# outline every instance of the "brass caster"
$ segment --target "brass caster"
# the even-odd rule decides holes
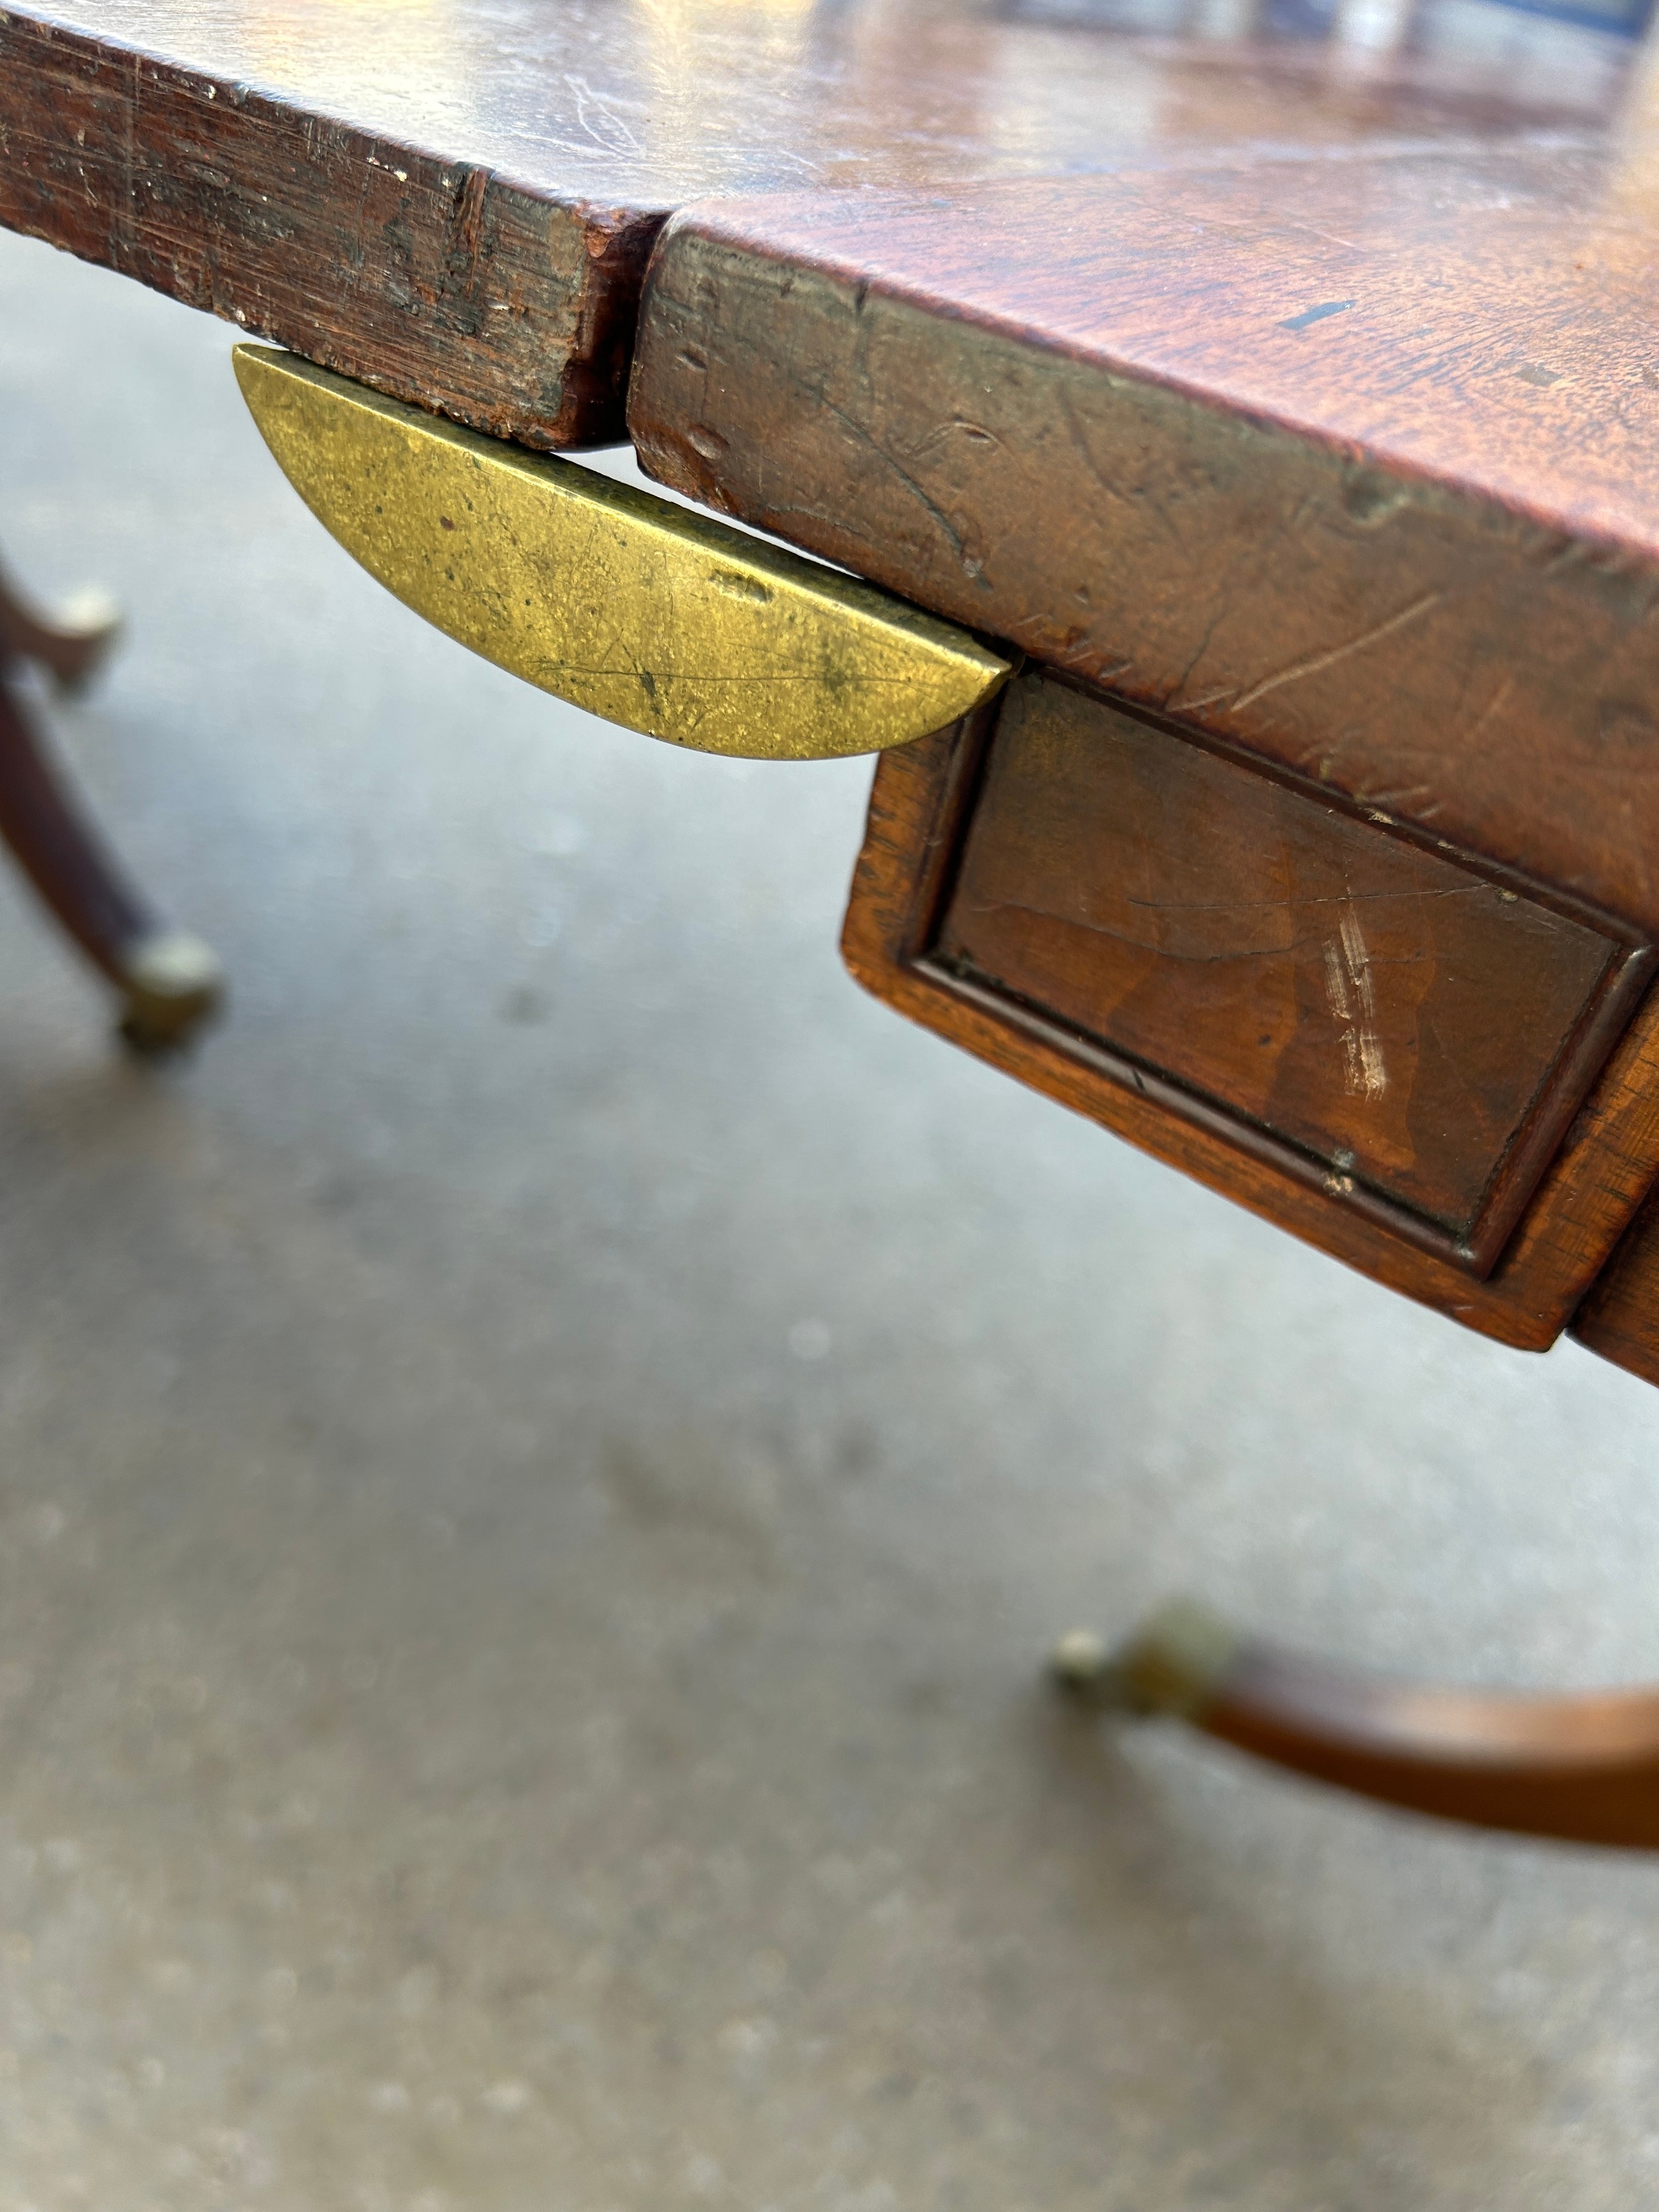
[[[131,1050],[143,1056],[160,1056],[184,1049],[220,1012],[224,1000],[222,973],[216,955],[202,941],[185,933],[166,932],[142,939],[123,957],[121,979],[126,995],[118,1033]]]

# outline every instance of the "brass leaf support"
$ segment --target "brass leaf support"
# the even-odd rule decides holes
[[[242,344],[234,353],[238,383],[262,434],[288,478],[333,537],[398,599],[453,639],[530,683],[614,723],[692,750],[757,758],[814,759],[878,751],[910,742],[955,721],[1002,685],[1011,665],[973,636],[868,585],[572,463],[473,434],[275,349]]]

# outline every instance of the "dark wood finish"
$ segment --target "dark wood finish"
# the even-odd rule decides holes
[[[362,380],[480,428],[545,447],[615,435],[641,274],[661,212],[586,205],[574,191],[558,198],[498,173],[489,155],[505,151],[501,128],[472,133],[454,78],[429,50],[428,142],[352,120],[354,89],[371,115],[379,103],[366,88],[401,74],[392,48],[420,33],[423,18],[334,15],[337,27],[359,34],[355,54],[330,40],[321,9],[295,11],[300,48],[285,58],[317,73],[311,93],[270,89],[261,47],[286,45],[275,12],[144,6],[68,11],[68,21],[27,10],[0,10],[0,222],[105,264]]]
[[[1659,354],[1652,313],[1659,264],[1645,126],[1634,118],[1626,139],[1220,165],[899,196],[737,201],[688,210],[668,225],[651,264],[629,419],[647,468],[679,489],[1328,787],[1655,933],[1659,908]]]
[[[50,760],[18,687],[22,663],[36,662],[66,691],[79,689],[94,673],[118,629],[113,618],[80,627],[53,623],[27,605],[0,572],[0,836],[48,910],[90,963],[116,987],[121,1000],[120,1033],[138,1051],[167,1051],[183,1043],[217,1011],[222,994],[211,956],[194,940],[181,939],[162,924],[105,847]]]
[[[1542,1349],[1553,1342],[1603,1265],[1659,1170],[1659,996],[1648,997],[1614,1046],[1486,1279],[1376,1206],[1288,1162],[1237,1113],[1217,1113],[1195,1094],[1000,987],[946,966],[939,956],[941,922],[950,912],[960,855],[981,788],[981,763],[999,711],[995,705],[968,725],[881,759],[842,941],[849,969],[866,988],[909,1016],[1365,1273],[1484,1333],[1526,1348]],[[1037,857],[1030,904],[1062,913],[1076,889],[1057,880],[1054,848]],[[1109,972],[1121,956],[1107,938],[1102,957]],[[1316,1034],[1331,1038],[1325,1014],[1316,1010]],[[1475,862],[1469,880],[1486,878]]]
[[[1212,1119],[1285,1171],[1481,1273],[1489,1271],[1652,968],[1624,933],[1559,912],[1459,862],[1046,676],[1018,678],[1004,701],[927,962],[944,975],[1020,1004],[1057,1037],[1081,1036],[1127,1082],[1182,1112]]]
[[[87,957],[112,981],[122,982],[124,955],[133,944],[155,932],[155,923],[137,892],[128,884],[49,764],[14,684],[0,671],[0,835],[48,909]]]
[[[362,380],[480,428],[543,447],[619,436],[623,382],[644,257],[665,212],[711,192],[909,185],[1059,171],[1271,140],[1316,152],[1601,124],[1616,109],[1630,47],[1589,31],[1513,19],[1503,50],[1468,30],[1468,9],[1427,0],[1382,45],[1304,40],[1243,46],[1186,36],[1188,9],[1171,1],[1164,40],[1040,21],[1040,10],[940,0],[925,11],[873,0],[799,13],[550,0],[441,0],[393,14],[314,0],[37,0],[0,9],[0,222],[115,268]]]
[[[1504,1695],[1413,1684],[1350,1672],[1265,1642],[1248,1640],[1194,1723],[1203,1732],[1261,1759],[1372,1799],[1461,1823],[1560,1839],[1646,1849],[1659,1847],[1659,1689],[1637,1689],[1563,1696]]]
[[[1573,1318],[1570,1333],[1588,1348],[1650,1383],[1659,1384],[1659,1193],[1643,1206]]]

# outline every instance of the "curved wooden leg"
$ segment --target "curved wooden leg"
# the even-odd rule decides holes
[[[0,654],[0,835],[61,927],[123,994],[120,1034],[138,1051],[156,1052],[180,1047],[216,1010],[222,1000],[221,975],[216,957],[199,940],[161,926],[124,878],[53,771],[6,671],[4,654]]]
[[[3,568],[0,567],[0,665],[11,659],[39,665],[66,693],[79,690],[93,679],[118,638],[122,625],[118,611],[106,594],[92,589],[80,593],[50,618],[31,605]]]
[[[1659,1848],[1659,1689],[1618,1690],[1560,1697],[1486,1693],[1419,1686],[1348,1671],[1239,1633],[1204,1609],[1182,1601],[1164,1608],[1115,1652],[1082,1631],[1063,1638],[1050,1663],[1055,1680],[1072,1695],[1103,1711],[1175,1717],[1258,1757],[1363,1796],[1455,1821],[1538,1836],[1637,1848]]]

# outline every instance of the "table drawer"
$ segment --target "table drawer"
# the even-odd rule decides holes
[[[1650,948],[1618,922],[1377,817],[1368,817],[1131,708],[1042,672],[1027,672],[979,721],[883,762],[848,923],[846,950],[856,974],[884,998],[1355,1263],[1516,1341],[1549,1340],[1659,1166],[1644,1017],[1632,1031],[1653,959]]]

